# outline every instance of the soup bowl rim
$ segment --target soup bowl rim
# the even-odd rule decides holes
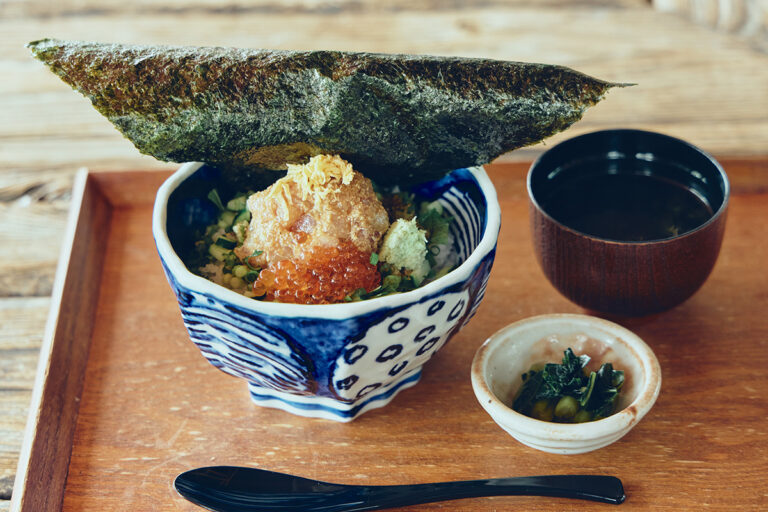
[[[692,236],[718,221],[723,216],[727,209],[730,197],[730,183],[727,175],[721,164],[710,154],[698,147],[684,140],[668,135],[653,131],[634,129],[608,129],[590,132],[562,141],[537,157],[530,166],[526,180],[526,185],[529,201],[538,212],[561,229],[574,235],[607,244],[635,246],[650,245],[661,245],[675,242]],[[563,145],[576,143],[580,140],[610,133],[617,134],[641,134],[645,136],[657,137],[682,146],[688,150],[700,154],[716,169],[723,186],[723,200],[719,207],[706,221],[695,228],[674,236],[659,239],[634,241],[630,240],[620,240],[602,237],[583,232],[569,226],[552,217],[536,198],[533,189],[533,175],[541,165],[542,160]]]

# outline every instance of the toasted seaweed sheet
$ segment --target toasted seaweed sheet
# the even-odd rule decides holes
[[[110,120],[141,152],[167,162],[201,161],[271,181],[273,176],[262,176],[265,170],[285,169],[285,164],[302,162],[312,155],[323,153],[338,154],[381,184],[418,182],[438,178],[451,169],[487,163],[505,152],[540,141],[579,120],[587,108],[597,103],[611,87],[625,85],[603,81],[562,66],[467,58],[318,51],[286,51],[206,47],[141,46],[44,39],[29,43],[30,50],[66,83],[90,99],[96,109]]]

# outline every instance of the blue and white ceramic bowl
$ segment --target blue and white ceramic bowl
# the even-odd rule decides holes
[[[263,302],[250,299],[189,272],[179,255],[194,242],[194,229],[209,224],[215,216],[205,197],[212,188],[222,189],[222,174],[215,167],[189,162],[172,175],[158,191],[153,213],[153,234],[166,275],[177,297],[187,332],[206,358],[219,370],[247,380],[252,400],[258,405],[277,408],[302,416],[349,421],[366,411],[386,405],[399,391],[417,384],[423,364],[470,320],[482,300],[494,258],[500,223],[500,211],[494,187],[482,167],[455,170],[440,180],[417,186],[413,191],[424,199],[437,200],[454,216],[453,233],[461,264],[446,276],[413,291],[352,303],[324,305],[304,305]]]

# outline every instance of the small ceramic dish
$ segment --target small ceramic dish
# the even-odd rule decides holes
[[[661,384],[661,372],[659,364],[652,350],[634,333],[614,323],[591,316],[567,314],[554,314],[533,317],[511,324],[492,335],[477,351],[472,364],[471,375],[472,385],[479,402],[496,423],[521,443],[546,452],[562,454],[577,454],[599,449],[616,441],[630,431],[650,409],[657,399]],[[512,409],[511,405],[522,383],[521,376],[535,364],[561,361],[564,351],[570,347],[578,355],[586,354],[592,359],[588,368],[608,362],[612,363],[615,370],[624,370],[625,382],[620,392],[615,414],[599,420],[576,424],[545,422],[521,414]]]
[[[500,210],[493,184],[481,167],[454,170],[442,179],[418,185],[411,190],[422,199],[439,202],[455,218],[451,229],[461,265],[446,275],[413,291],[357,302],[323,305],[289,304],[252,300],[195,274],[185,267],[181,256],[194,245],[195,230],[211,223],[206,196],[213,187],[223,191],[232,186],[217,168],[201,164],[184,164],[158,191],[153,216],[153,236],[168,280],[175,293],[190,337],[211,364],[223,371],[246,380],[254,403],[281,409],[299,415],[348,422],[362,413],[389,403],[396,393],[417,383],[424,363],[469,321],[482,300],[494,258],[500,223]]]

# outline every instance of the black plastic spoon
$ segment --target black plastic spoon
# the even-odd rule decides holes
[[[174,485],[179,494],[190,501],[211,511],[221,512],[345,512],[375,510],[423,503],[485,496],[528,495],[584,499],[619,505],[626,499],[621,481],[617,477],[597,475],[561,475],[506,478],[406,485],[348,485],[329,483],[260,469],[228,466],[196,468],[181,474],[175,480]]]

